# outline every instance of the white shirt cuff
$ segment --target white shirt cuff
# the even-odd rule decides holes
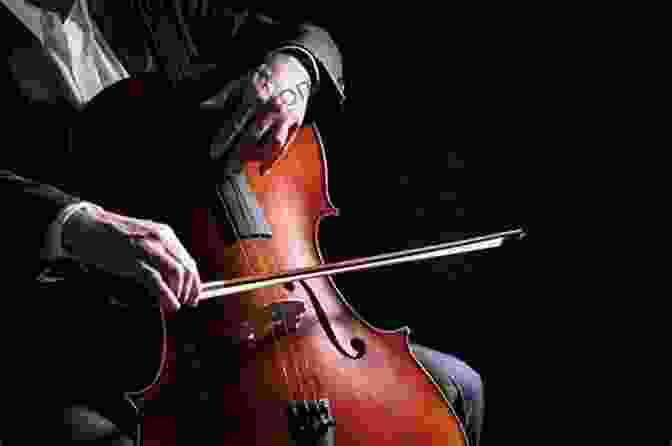
[[[88,202],[79,202],[65,207],[59,214],[49,227],[46,237],[46,241],[42,253],[42,258],[46,260],[53,260],[72,257],[67,253],[62,244],[63,227],[70,217],[79,211],[87,209],[95,210],[96,209],[101,209],[100,207]]]

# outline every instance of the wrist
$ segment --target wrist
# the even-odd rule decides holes
[[[90,203],[85,203],[77,207],[64,217],[61,235],[61,245],[64,252],[69,256],[76,258],[76,246],[77,240],[81,238],[81,235],[91,228],[96,222],[95,216],[104,210],[103,209]]]

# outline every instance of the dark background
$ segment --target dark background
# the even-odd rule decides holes
[[[325,219],[320,227],[322,251],[330,261],[400,250],[523,227],[529,235],[523,240],[492,250],[341,275],[334,278],[348,300],[366,320],[381,328],[411,327],[415,341],[458,356],[478,370],[486,384],[487,414],[483,444],[487,446],[507,438],[517,444],[537,444],[537,434],[548,426],[547,408],[558,387],[549,354],[555,334],[548,328],[562,302],[540,292],[549,288],[541,279],[545,261],[532,254],[539,237],[535,222],[546,194],[535,178],[551,171],[559,138],[548,125],[557,115],[555,107],[556,82],[550,82],[547,58],[550,47],[542,16],[530,22],[528,11],[480,6],[415,11],[399,7],[355,11],[321,6],[315,13],[295,12],[299,17],[327,27],[343,51],[347,101],[345,114],[331,117],[320,125],[326,139],[331,197],[341,216]]]
[[[660,275],[635,237],[655,235],[641,209],[659,209],[659,203],[646,201],[656,188],[636,189],[638,173],[649,180],[661,178],[636,163],[650,158],[633,119],[643,108],[627,104],[627,87],[638,93],[643,84],[629,77],[643,66],[625,56],[625,47],[639,54],[652,41],[634,43],[636,17],[629,9],[613,16],[614,8],[580,5],[465,3],[429,7],[421,4],[387,4],[381,7],[345,7],[331,3],[289,12],[326,27],[343,49],[347,97],[346,114],[323,121],[330,171],[330,194],[342,215],[323,221],[321,243],[328,260],[357,257],[523,227],[529,237],[510,246],[476,253],[336,276],[335,280],[349,302],[372,324],[385,328],[409,325],[416,341],[462,358],[480,373],[486,385],[486,423],[483,444],[601,444],[611,435],[621,444],[631,435],[637,445],[659,427],[670,430],[660,403],[670,400],[667,348],[669,311],[658,311],[664,300],[648,280]]]
[[[540,224],[542,210],[556,205],[547,187],[555,177],[569,140],[564,130],[571,125],[566,101],[571,71],[564,64],[563,40],[572,38],[572,25],[558,27],[561,11],[524,6],[472,4],[429,9],[387,5],[383,8],[349,8],[321,5],[310,10],[297,8],[290,13],[328,28],[343,52],[347,97],[346,112],[320,123],[327,149],[331,199],[342,214],[324,220],[320,227],[322,252],[332,261],[399,250],[523,227],[528,235],[524,240],[491,250],[340,275],[334,278],[344,295],[366,320],[381,328],[411,327],[415,341],[459,357],[478,371],[485,382],[486,414],[483,444],[540,444],[569,432],[564,426],[582,394],[583,378],[576,378],[581,368],[567,355],[574,322],[568,314],[560,276],[549,272],[557,245],[540,246]],[[269,13],[287,13],[285,6]]]

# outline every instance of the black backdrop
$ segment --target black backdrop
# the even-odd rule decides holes
[[[636,242],[633,256],[622,250],[632,234],[650,235],[649,221],[636,211],[653,189],[633,192],[633,159],[648,159],[640,140],[632,144],[626,135],[635,114],[622,119],[622,85],[641,87],[628,76],[642,67],[625,59],[622,49],[630,44],[637,15],[610,16],[614,9],[601,6],[479,2],[394,5],[388,2],[379,6],[322,4],[282,11],[326,26],[343,48],[348,98],[346,115],[328,120],[327,146],[330,166],[330,193],[343,214],[322,224],[322,246],[329,259],[350,258],[520,227],[527,229],[528,238],[507,248],[335,277],[346,297],[370,322],[382,327],[411,326],[417,341],[463,358],[482,374],[486,390],[486,426],[483,444],[540,445],[572,437],[566,444],[602,444],[611,433],[622,443],[628,430],[635,430],[638,445],[651,428],[670,424],[656,422],[658,401],[669,401],[669,368],[665,356],[669,311],[657,311],[660,296],[632,271],[634,265],[652,266]],[[640,53],[652,40],[646,39],[632,50]],[[632,231],[642,220],[645,231]],[[621,155],[626,163],[611,163]],[[601,438],[592,443],[585,436]]]
[[[536,239],[534,219],[544,195],[533,179],[547,167],[532,162],[540,152],[551,158],[555,135],[549,132],[551,86],[547,82],[543,16],[531,21],[512,9],[477,6],[413,11],[402,7],[356,10],[321,5],[309,13],[298,8],[292,13],[328,28],[343,51],[347,98],[346,112],[323,122],[329,166],[330,195],[342,215],[326,219],[321,226],[321,245],[327,260],[339,260],[415,247],[511,229],[524,228],[529,237],[505,247],[471,254],[336,276],[337,285],[365,319],[382,328],[411,327],[415,341],[460,357],[480,372],[486,385],[487,413],[483,445],[492,445],[508,439],[513,444],[538,444],[536,433],[544,425],[548,391],[555,386],[547,376],[548,330],[541,330],[553,315],[554,305],[538,294],[540,263],[531,253]]]

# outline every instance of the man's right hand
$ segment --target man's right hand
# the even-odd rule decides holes
[[[63,244],[69,255],[86,264],[94,265],[105,271],[118,276],[132,278],[146,287],[149,292],[158,297],[163,308],[169,311],[177,311],[181,305],[197,305],[201,284],[196,264],[169,226],[151,221],[131,218],[101,209],[86,208],[76,212],[68,219],[63,228]]]

